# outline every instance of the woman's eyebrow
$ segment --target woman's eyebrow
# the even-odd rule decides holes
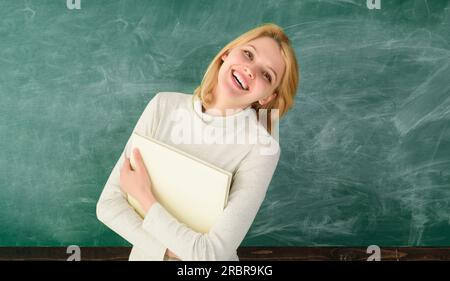
[[[277,74],[272,67],[268,66],[267,66],[274,74],[275,76],[275,80],[277,80]],[[254,49],[255,52],[258,56],[258,53],[256,49],[253,45],[249,44],[247,45]]]

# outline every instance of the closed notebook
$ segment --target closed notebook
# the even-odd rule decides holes
[[[197,232],[207,233],[222,213],[226,205],[228,198],[232,176],[231,173],[195,157],[185,152],[149,137],[143,136],[135,132],[132,134],[131,147],[131,153],[136,146],[141,153],[152,185],[152,192],[159,203],[180,222],[185,224]],[[142,218],[144,214],[140,205],[132,196],[128,195],[128,201]],[[136,165],[132,152],[130,160],[133,169]]]

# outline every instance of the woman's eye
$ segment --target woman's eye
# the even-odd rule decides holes
[[[253,58],[253,54],[250,52],[246,50],[244,50],[245,55],[249,58],[251,58],[249,59]]]
[[[272,82],[272,77],[271,79],[270,73],[269,75],[266,71],[264,74],[264,75],[266,79],[270,82]]]
[[[247,50],[245,50],[243,51],[246,56],[247,57],[251,59],[253,58],[253,54],[249,51]],[[266,79],[270,82],[272,82],[272,79],[270,74],[266,72],[263,73],[263,74]]]

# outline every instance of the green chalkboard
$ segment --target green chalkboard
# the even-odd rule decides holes
[[[159,91],[174,91],[191,93],[201,80],[204,71],[212,58],[230,40],[261,23],[273,22],[283,27],[294,44],[301,68],[301,83],[294,107],[280,123],[281,158],[264,203],[244,242],[243,246],[362,246],[374,244],[382,246],[450,246],[450,1],[381,1],[381,9],[368,9],[366,0],[228,1],[157,1],[81,0],[81,9],[67,9],[66,0],[0,0],[0,246],[61,246],[73,244],[84,246],[128,245],[125,241],[96,219],[96,203],[107,179],[146,104]]]

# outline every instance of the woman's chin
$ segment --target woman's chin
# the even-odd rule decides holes
[[[238,97],[242,96],[246,94],[247,93],[243,91],[245,90],[241,90],[236,88],[232,85],[229,86],[231,87],[227,87],[227,91],[226,91],[228,96],[237,97]]]

